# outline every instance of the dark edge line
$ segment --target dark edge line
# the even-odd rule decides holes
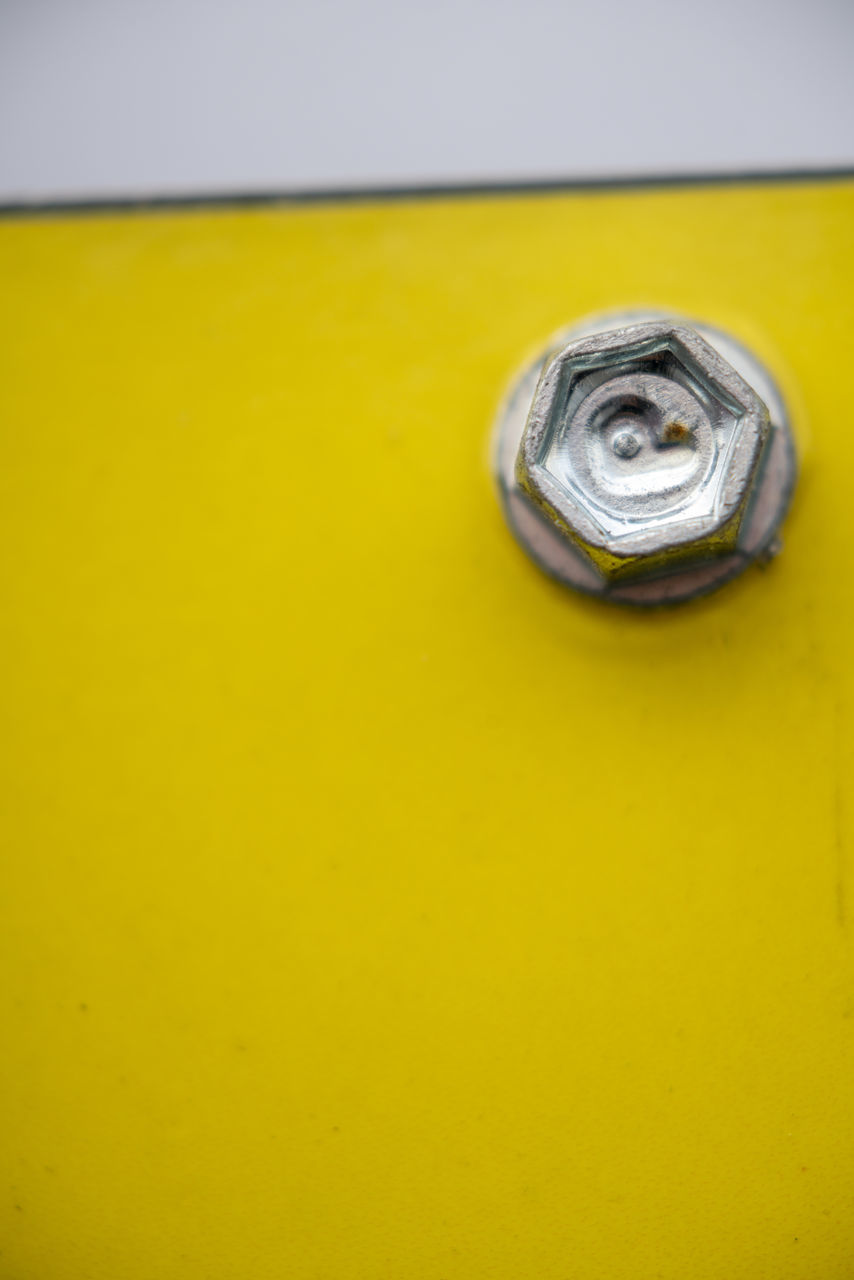
[[[800,183],[854,180],[854,167],[835,167],[826,169],[805,169],[725,172],[574,179],[555,179],[414,185],[341,188],[331,187],[150,195],[120,197],[74,198],[55,200],[21,199],[0,203],[0,217],[11,218],[26,216],[105,214],[116,212],[142,213],[160,210],[194,210],[200,208],[247,208],[280,205],[324,205],[370,203],[379,201],[402,202],[417,200],[470,199],[487,196],[551,195],[729,186],[743,185]]]

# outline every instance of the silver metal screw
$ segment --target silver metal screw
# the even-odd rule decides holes
[[[627,603],[654,604],[679,600],[711,590],[743,570],[750,562],[775,554],[777,530],[789,503],[795,476],[795,454],[785,406],[773,379],[752,353],[725,334],[707,326],[655,315],[623,315],[588,323],[561,335],[558,343],[521,374],[499,415],[496,443],[496,472],[509,522],[524,547],[548,572],[578,589]]]

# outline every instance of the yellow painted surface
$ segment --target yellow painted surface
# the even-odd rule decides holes
[[[851,382],[854,335],[854,181],[804,184],[5,220],[0,226],[0,519],[3,688],[0,935],[0,1278],[14,1280],[846,1280],[854,1274],[854,724],[854,455]],[[667,306],[732,328],[778,363],[810,441],[783,557],[703,602],[654,616],[626,613],[566,594],[539,574],[511,541],[492,491],[484,447],[496,402],[513,371],[559,326],[586,312],[625,304]]]

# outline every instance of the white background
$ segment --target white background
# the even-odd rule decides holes
[[[854,154],[854,0],[652,0],[648,3],[563,0],[300,0],[300,4],[269,0],[0,0],[0,199],[183,193],[526,178],[585,177],[853,165]]]

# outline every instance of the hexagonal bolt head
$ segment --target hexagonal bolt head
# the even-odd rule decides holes
[[[572,342],[546,363],[535,393],[516,460],[516,480],[529,497],[593,563],[607,581],[647,577],[664,569],[733,552],[737,545],[741,522],[748,506],[770,429],[769,410],[753,389],[699,334],[682,325],[661,322],[636,325]]]
[[[777,532],[795,487],[796,457],[786,407],[773,377],[755,356],[731,336],[709,326],[655,314],[625,313],[589,320],[561,336],[559,343],[520,373],[498,415],[494,460],[498,484],[507,519],[523,547],[551,575],[577,589],[625,603],[656,604],[685,599],[711,590],[741,572],[752,561],[768,559],[780,547]]]

